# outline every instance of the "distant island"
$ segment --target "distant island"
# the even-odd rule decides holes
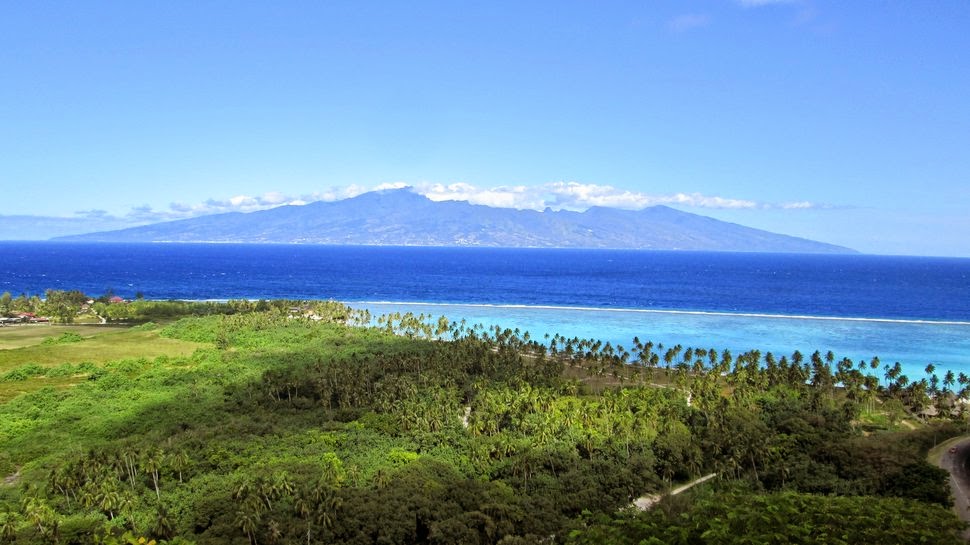
[[[657,205],[636,211],[595,206],[583,212],[547,209],[543,211],[498,208],[458,201],[435,202],[406,188],[370,192],[341,201],[317,202],[300,206],[289,205],[256,212],[220,214],[118,230],[53,238],[59,241],[112,242],[172,242],[299,243],[345,245],[466,246],[500,247],[591,248],[710,251],[814,253],[856,253],[849,248],[765,231]]]

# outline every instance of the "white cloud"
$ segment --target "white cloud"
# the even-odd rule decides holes
[[[263,195],[262,200],[267,203],[276,204],[285,204],[290,199],[281,193],[277,192],[269,192]]]
[[[107,211],[99,209],[93,209],[91,210],[83,210],[75,212],[75,216],[81,218],[94,220],[109,219],[114,219]]]
[[[589,184],[559,181],[535,186],[501,186],[493,188],[479,188],[468,183],[438,184],[415,184],[414,191],[436,201],[451,200],[467,201],[471,203],[511,208],[541,210],[549,207],[553,209],[582,210],[597,206],[637,210],[659,204],[707,208],[751,209],[773,205],[747,200],[704,195],[699,193],[679,193],[668,195],[654,195],[615,188],[609,185]]]
[[[674,32],[685,32],[694,29],[708,26],[710,23],[710,17],[705,14],[682,14],[667,21],[667,28]]]
[[[375,190],[376,188],[365,187],[355,184],[341,187],[331,187],[318,192],[301,195],[290,200],[289,204],[300,205],[318,201],[330,202],[353,197],[369,191]]]
[[[134,223],[150,223],[232,212],[250,212],[272,208],[284,205],[301,205],[320,200],[339,200],[367,191],[364,187],[356,191],[354,186],[349,186],[332,192],[294,197],[278,192],[269,192],[259,196],[237,195],[222,199],[211,198],[201,203],[195,204],[180,202],[171,202],[167,209],[157,210],[148,205],[134,207],[124,216],[125,220]],[[97,211],[80,211],[76,215],[85,216]]]
[[[736,0],[737,3],[743,7],[749,8],[754,7],[760,7],[772,5],[793,4],[798,0]]]
[[[387,190],[402,189],[409,186],[403,182],[394,182],[392,183],[382,183],[372,189],[379,191],[383,190]],[[358,194],[365,192],[366,190],[359,192]],[[356,188],[358,186],[352,186]]]
[[[414,187],[414,191],[425,196],[434,201],[466,201],[471,203],[496,207],[525,209],[530,208],[541,208],[542,200],[528,186],[501,186],[494,188],[480,189],[470,184],[460,182],[447,185],[441,184],[419,184]]]
[[[799,201],[797,202],[792,202],[782,203],[779,207],[783,209],[804,209],[817,208],[818,206],[808,201]]]
[[[669,197],[662,197],[659,199],[664,199],[663,204],[679,204],[693,207],[725,209],[752,209],[764,206],[756,202],[748,200],[727,198],[716,196],[706,196],[699,193],[695,193],[687,194],[679,193]]]

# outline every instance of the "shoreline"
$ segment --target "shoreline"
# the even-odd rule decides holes
[[[764,313],[662,309],[639,309],[635,308],[543,305],[488,303],[445,303],[441,302],[381,301],[365,300],[367,301],[338,301],[349,306],[358,305],[379,305],[445,307],[501,309],[546,310],[557,311],[652,314],[753,318],[862,322],[897,324],[962,326],[970,326],[970,321],[953,320],[906,319],[898,318],[820,316],[810,315],[793,315]]]
[[[852,362],[881,360],[880,373],[890,364],[900,362],[904,374],[913,379],[921,378],[928,363],[943,371],[970,373],[970,322],[791,316],[754,313],[735,313],[642,309],[446,303],[357,301],[344,303],[355,309],[366,309],[375,315],[395,312],[446,316],[450,320],[466,317],[469,324],[499,325],[528,331],[534,339],[557,333],[568,337],[591,338],[627,348],[635,337],[671,348],[675,345],[708,347],[738,353],[756,349],[763,353],[787,356],[797,351],[804,355],[830,351],[840,359],[848,358]]]
[[[295,298],[289,297],[240,297],[238,298],[219,298],[187,299],[183,298],[161,299],[150,298],[146,301],[171,301],[224,303],[234,300],[245,300],[250,302],[280,300],[307,301],[334,301],[348,306],[365,308],[369,305],[440,307],[479,309],[544,310],[553,311],[646,314],[741,318],[759,318],[779,320],[795,320],[916,325],[970,327],[970,319],[966,320],[843,316],[796,314],[779,314],[764,312],[739,312],[671,309],[652,309],[617,307],[609,307],[508,303],[485,303],[372,300],[348,300],[326,297]]]

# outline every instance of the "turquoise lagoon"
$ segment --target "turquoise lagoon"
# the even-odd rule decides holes
[[[683,347],[727,349],[734,354],[756,349],[764,353],[771,352],[777,357],[799,351],[807,357],[817,350],[824,353],[831,350],[838,360],[847,357],[856,363],[878,357],[881,363],[877,376],[883,377],[885,365],[900,362],[905,373],[912,381],[924,377],[927,364],[935,364],[938,374],[947,370],[970,374],[970,322],[848,318],[626,309],[507,305],[368,302],[349,303],[356,308],[365,308],[375,315],[398,312],[447,317],[451,321],[466,320],[469,325],[478,324],[528,331],[536,341],[557,333],[567,337],[593,338],[630,348],[633,337],[670,347],[680,343]]]

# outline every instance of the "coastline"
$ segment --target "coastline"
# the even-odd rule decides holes
[[[293,300],[322,301],[335,301],[353,307],[357,306],[436,307],[483,309],[536,310],[546,311],[622,313],[637,314],[676,315],[708,317],[727,317],[790,320],[810,320],[841,322],[860,322],[865,323],[958,326],[970,327],[970,320],[885,318],[873,317],[790,314],[693,310],[585,306],[511,303],[487,303],[419,301],[369,300],[355,300],[335,298],[293,298]],[[150,301],[174,301],[223,303],[233,300],[243,300],[254,302],[261,300],[284,299],[292,299],[285,297],[246,297],[227,298],[177,298],[173,299],[153,298],[145,298]]]
[[[970,323],[917,320],[860,319],[854,318],[787,316],[753,313],[736,313],[556,306],[550,305],[510,305],[467,303],[340,301],[353,308],[367,309],[375,315],[393,312],[444,316],[449,320],[528,331],[533,339],[560,334],[569,338],[576,337],[610,342],[614,346],[630,347],[634,337],[668,347],[677,345],[738,353],[757,350],[764,356],[770,351],[775,357],[790,356],[797,350],[806,358],[816,351],[825,354],[831,350],[837,359],[848,358],[856,365],[878,358],[878,375],[882,374],[885,366],[900,362],[904,374],[914,380],[922,379],[927,364],[932,362],[939,371],[970,374]]]
[[[768,313],[736,312],[668,309],[649,309],[583,306],[500,303],[460,303],[417,301],[379,301],[363,300],[361,301],[340,301],[349,305],[384,305],[407,306],[450,307],[513,309],[528,309],[562,311],[605,312],[685,315],[780,319],[863,322],[932,325],[970,326],[970,321],[955,320],[909,319],[843,316],[792,315]]]

